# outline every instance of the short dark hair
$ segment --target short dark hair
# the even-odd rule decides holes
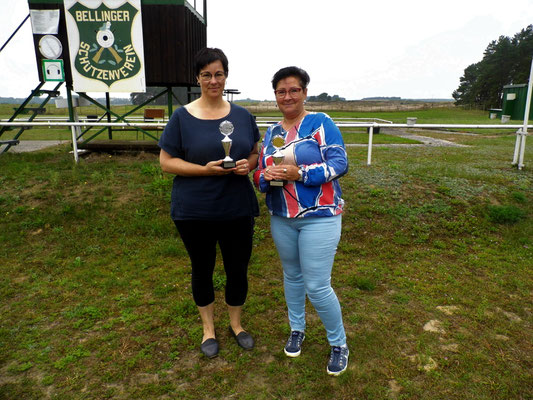
[[[272,79],[272,86],[275,91],[277,86],[280,80],[290,77],[295,77],[300,80],[300,84],[303,89],[306,89],[310,81],[310,78],[306,71],[298,67],[294,66],[288,66],[290,67],[285,67],[281,69],[275,73]]]
[[[218,60],[221,62],[226,76],[228,75],[228,60],[226,56],[223,51],[217,48],[209,48],[207,47],[202,49],[196,54],[195,59],[194,73],[197,77],[201,70],[208,65]]]

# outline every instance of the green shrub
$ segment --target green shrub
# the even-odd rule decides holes
[[[525,212],[519,208],[513,205],[505,205],[501,206],[488,206],[488,217],[491,222],[502,224],[513,224],[526,217]]]
[[[373,291],[376,287],[377,285],[375,279],[368,277],[363,276],[351,275],[348,281],[350,285],[351,286],[360,290],[367,291]]]
[[[511,193],[512,198],[516,201],[521,203],[525,203],[527,199],[525,194],[522,192],[516,192],[516,191]]]

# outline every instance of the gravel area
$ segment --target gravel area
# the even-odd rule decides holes
[[[57,145],[70,142],[65,140],[21,140],[19,144],[14,146],[11,146],[8,152],[13,152],[17,153],[24,152],[30,152],[40,150],[49,147],[57,146]],[[0,150],[4,149],[5,145],[0,145]]]
[[[424,145],[429,146],[454,147],[469,147],[466,145],[456,143],[446,140],[430,137],[419,135],[420,131],[416,132],[407,132],[400,129],[384,129],[383,132],[388,134],[406,138],[419,141]]]
[[[391,135],[402,137],[409,139],[416,140],[422,142],[419,144],[373,144],[372,147],[421,147],[425,146],[456,147],[469,147],[466,145],[455,143],[451,141],[440,139],[424,136],[417,134],[423,132],[419,130],[417,133],[411,132],[407,132],[400,129],[382,128],[381,129],[381,133],[385,133]],[[363,144],[346,144],[346,146],[351,147],[366,147],[369,145],[365,143]]]

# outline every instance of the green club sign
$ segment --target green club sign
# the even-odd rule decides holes
[[[80,1],[70,1],[69,6],[65,1],[65,7],[70,17],[68,28],[72,68],[75,72],[73,78],[78,77],[78,85],[74,82],[75,89],[79,91],[110,91],[111,87],[121,86],[118,91],[127,91],[138,90],[139,83],[144,87],[144,74],[142,54],[142,33],[140,13],[140,3],[138,8],[128,2],[113,0],[100,3],[97,8],[89,8]],[[134,38],[140,38],[141,43],[136,45]],[[107,3],[111,5],[122,4],[112,9]],[[73,50],[71,39],[75,39]],[[97,86],[102,90],[95,90],[93,86]],[[138,75],[142,72],[140,83]],[[80,82],[84,89],[79,88]],[[121,85],[115,85],[121,81]],[[123,83],[127,80],[128,84]]]

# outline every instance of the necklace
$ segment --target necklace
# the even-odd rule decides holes
[[[299,137],[298,123],[290,128],[290,129],[286,130],[284,129],[282,124],[279,125],[280,131],[279,135],[280,134],[285,140],[285,146],[287,145]],[[293,130],[294,127],[294,132],[290,134],[288,133]]]
[[[286,131],[289,131],[294,127],[299,125],[308,113],[308,112],[304,110],[297,118],[291,119],[290,123],[284,118],[281,123],[282,129],[286,129],[282,127],[284,126],[282,125],[288,126],[288,130],[287,128]]]

